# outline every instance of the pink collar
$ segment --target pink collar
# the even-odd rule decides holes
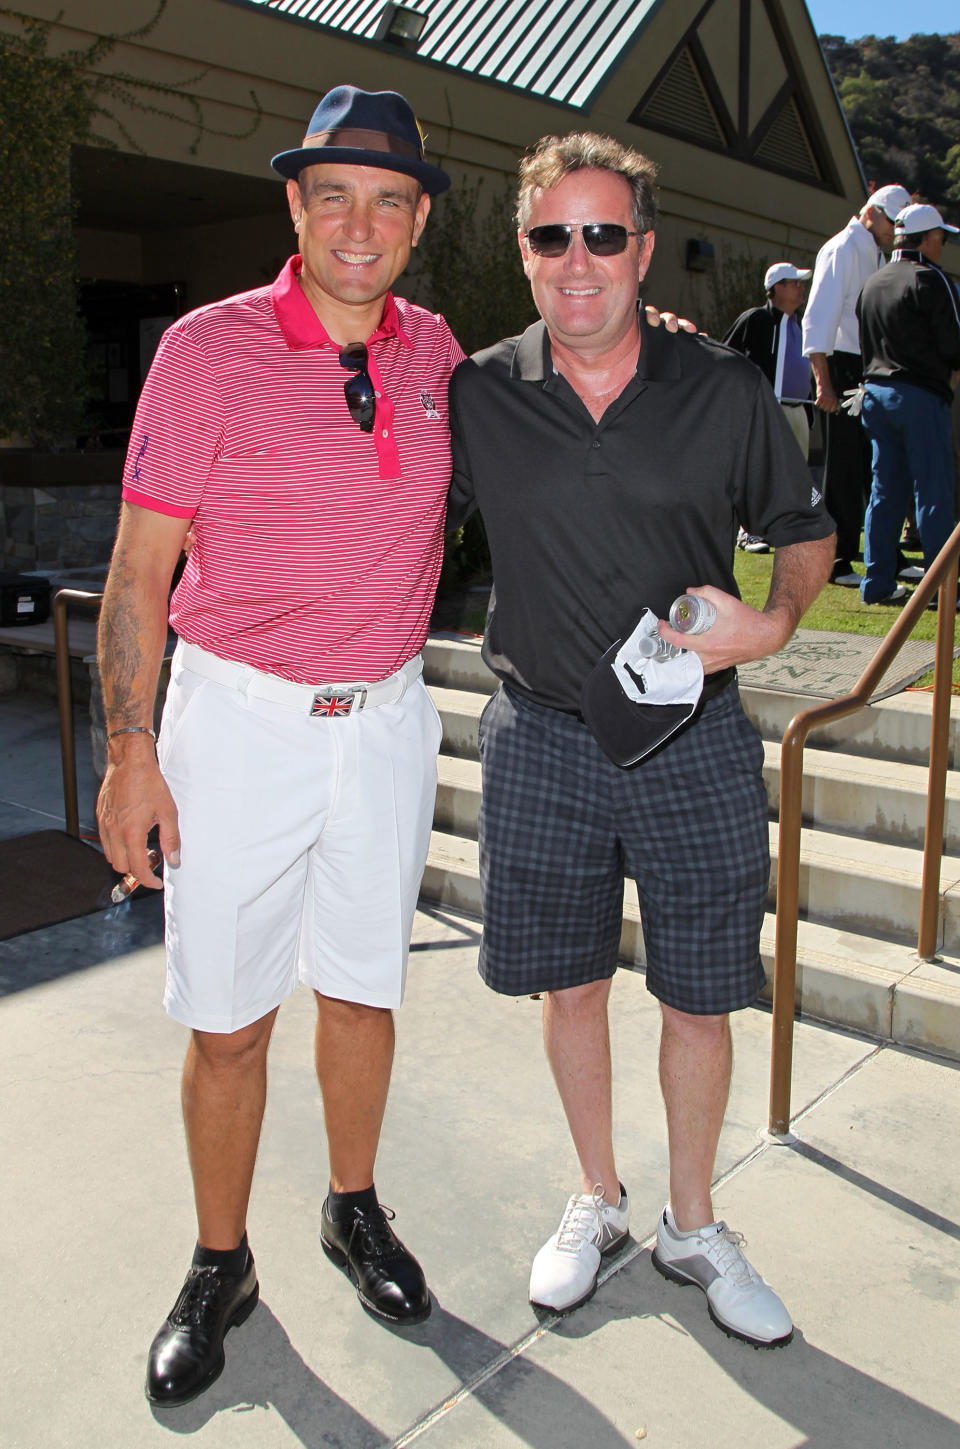
[[[289,258],[271,288],[271,297],[275,315],[287,346],[292,350],[321,347],[336,347],[299,284],[302,259],[298,254]],[[412,343],[403,329],[393,292],[386,292],[380,324],[367,339],[368,343],[395,337],[404,347],[412,348]]]

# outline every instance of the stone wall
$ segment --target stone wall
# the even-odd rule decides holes
[[[0,449],[0,572],[42,572],[103,566],[108,563],[116,531],[120,501],[123,452],[44,454],[24,450]]]

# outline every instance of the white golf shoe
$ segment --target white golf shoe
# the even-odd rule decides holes
[[[602,1258],[620,1250],[628,1241],[629,1209],[627,1196],[621,1187],[620,1203],[614,1206],[604,1200],[599,1183],[592,1194],[571,1195],[557,1230],[538,1252],[532,1266],[529,1295],[532,1305],[558,1312],[567,1312],[587,1301],[594,1293]]]
[[[657,1243],[652,1255],[653,1264],[663,1276],[682,1285],[694,1284],[706,1293],[709,1315],[724,1332],[756,1347],[773,1348],[786,1345],[794,1335],[791,1318],[777,1294],[754,1269],[741,1250],[745,1238],[720,1221],[687,1233],[680,1233],[670,1209],[666,1207],[658,1224]]]

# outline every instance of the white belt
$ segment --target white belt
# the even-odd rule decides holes
[[[344,717],[362,709],[400,701],[408,688],[423,672],[422,656],[417,655],[399,670],[382,680],[373,683],[303,684],[287,680],[249,665],[224,659],[182,639],[177,644],[174,658],[186,669],[252,697],[274,702],[294,711],[325,719]]]

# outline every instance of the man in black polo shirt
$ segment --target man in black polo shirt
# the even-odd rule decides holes
[[[724,1330],[759,1346],[785,1344],[793,1332],[785,1306],[746,1261],[737,1235],[715,1219],[709,1189],[732,1065],[728,1012],[753,1002],[763,981],[758,942],[770,869],[761,742],[742,712],[733,667],[779,650],[824,582],[833,559],[833,528],[767,380],[741,357],[700,337],[651,331],[637,311],[637,291],[654,251],[653,165],[615,141],[590,135],[545,138],[521,166],[518,241],[542,322],[461,364],[450,388],[455,467],[451,521],[481,508],[490,542],[495,584],[483,655],[503,682],[480,721],[483,786],[480,832],[484,919],[480,972],[494,990],[513,995],[543,993],[545,1042],[583,1175],[553,1235],[535,1257],[530,1300],[558,1312],[573,1308],[594,1290],[601,1258],[626,1242],[629,1210],[613,1156],[607,998],[617,959],[624,873],[636,878],[644,926],[648,987],[662,1002],[661,1074],[670,1146],[670,1203],[661,1216],[654,1262],[665,1275],[705,1289],[711,1314]],[[583,681],[608,648],[631,630],[644,605],[663,621],[673,598],[690,588],[716,606],[713,628],[692,638],[659,624],[662,637],[697,651],[706,673],[705,699],[693,724],[630,770],[608,760],[579,714]],[[772,586],[763,612],[739,601],[732,566],[738,523],[776,545]]]
[[[954,477],[950,419],[954,374],[960,367],[960,312],[955,286],[939,266],[947,231],[957,233],[931,204],[911,204],[896,219],[895,247],[889,264],[868,279],[857,302],[865,385],[861,419],[872,446],[872,484],[864,531],[865,576],[860,589],[864,603],[900,605],[910,595],[897,581],[898,541],[902,517],[914,506],[926,568],[930,567],[954,527]]]

